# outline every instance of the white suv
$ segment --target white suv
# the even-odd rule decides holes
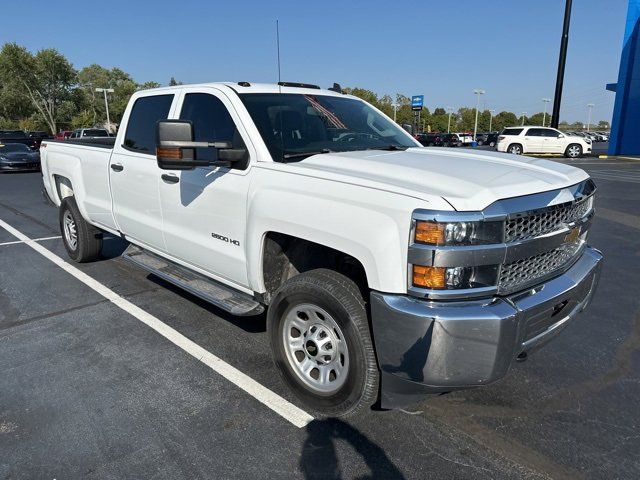
[[[590,153],[592,149],[592,145],[591,140],[576,136],[565,134],[554,128],[531,126],[505,128],[499,136],[496,147],[498,151],[511,153],[517,155],[533,153],[562,154],[570,158],[576,158],[580,157],[585,153]]]

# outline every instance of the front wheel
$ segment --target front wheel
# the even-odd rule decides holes
[[[565,156],[569,158],[578,158],[582,156],[583,150],[582,152],[582,147],[578,144],[570,144],[567,148],[565,152]]]
[[[297,275],[285,282],[275,295],[268,310],[267,323],[274,360],[285,382],[300,399],[315,417],[347,416],[373,404],[377,397],[379,376],[363,297],[357,285],[347,277],[331,270],[317,269]]]

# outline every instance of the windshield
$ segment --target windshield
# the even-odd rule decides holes
[[[401,149],[418,146],[398,126],[365,103],[356,99],[330,96],[294,94],[272,94],[240,94],[241,98],[256,125],[272,156],[275,161],[286,161],[292,158],[300,159],[317,153],[340,152],[373,149]]]
[[[26,145],[20,144],[11,144],[1,145],[0,143],[0,153],[24,152],[31,152],[31,151]]]

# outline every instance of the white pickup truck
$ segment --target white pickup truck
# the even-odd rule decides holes
[[[425,148],[382,113],[360,99],[342,93],[338,85],[327,91],[313,85],[284,83],[273,85],[239,82],[181,86],[140,91],[132,96],[116,138],[43,142],[41,148],[45,194],[57,205],[65,247],[73,261],[86,262],[99,257],[104,231],[131,242],[123,257],[234,315],[265,315],[273,356],[283,378],[310,411],[319,416],[347,415],[377,402],[380,408],[404,407],[430,394],[486,385],[503,377],[515,360],[521,360],[561,331],[589,302],[596,286],[603,256],[585,243],[592,216],[595,185],[583,170],[546,160],[472,150]]]

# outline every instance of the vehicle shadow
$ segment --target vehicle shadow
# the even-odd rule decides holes
[[[355,477],[362,480],[374,479],[397,480],[406,478],[387,456],[383,449],[354,427],[344,421],[334,418],[324,420],[315,420],[308,424],[306,428],[308,435],[304,443],[300,463],[300,467],[306,480],[325,479],[337,480],[347,477],[351,478],[351,475],[342,473],[336,454],[336,448],[341,448],[337,444],[340,440],[349,444],[362,457],[371,472]]]

